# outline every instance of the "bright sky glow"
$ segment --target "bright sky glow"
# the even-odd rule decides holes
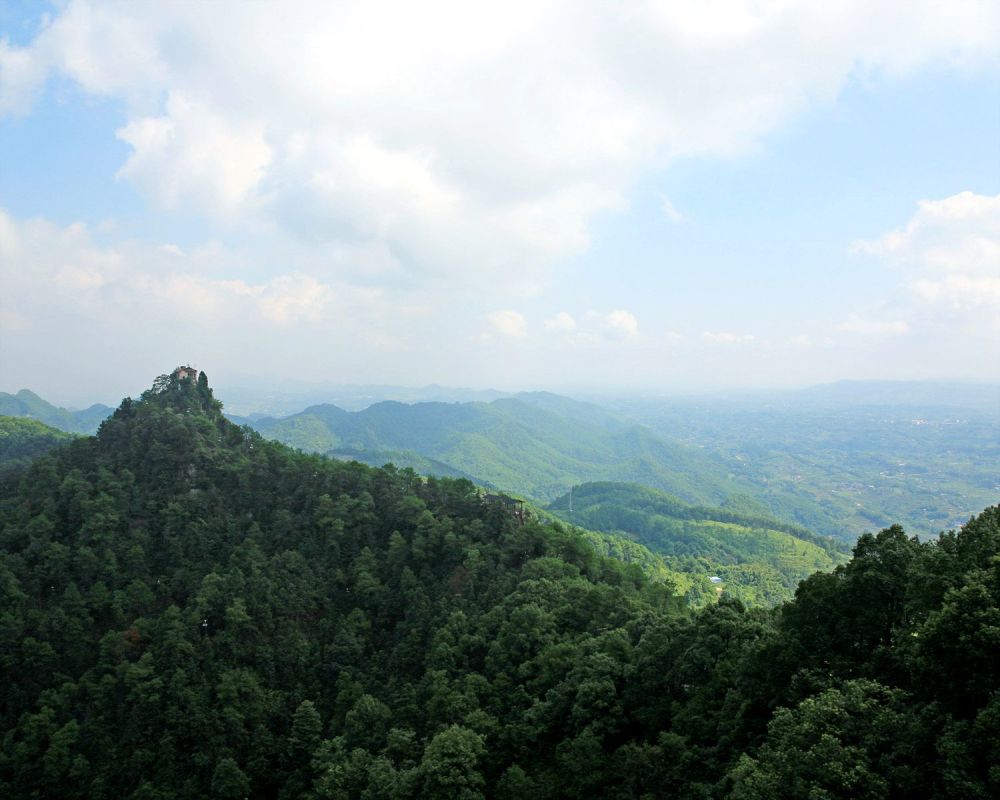
[[[6,392],[28,387],[61,402],[113,401],[142,389],[157,373],[187,360],[204,367],[218,386],[237,380],[463,385],[502,388],[692,390],[733,386],[796,386],[845,378],[1000,378],[1000,5],[990,0],[913,0],[584,3],[355,2],[232,3],[70,2],[51,5],[15,2],[0,5],[0,355]]]

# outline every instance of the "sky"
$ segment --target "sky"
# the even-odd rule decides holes
[[[206,369],[214,385],[437,384],[516,390],[673,392],[799,386],[845,379],[1000,380],[1000,5],[992,0],[600,2],[291,2],[287,3],[7,2],[0,14],[0,391],[26,387],[62,403],[116,402],[182,362]]]

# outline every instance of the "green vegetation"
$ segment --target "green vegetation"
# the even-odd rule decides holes
[[[922,536],[953,526],[1000,496],[995,466],[1000,460],[1000,417],[996,387],[861,383],[742,399],[656,400],[633,398],[606,402],[611,410],[541,391],[488,402],[420,403],[381,402],[356,412],[321,404],[284,418],[232,418],[293,447],[377,466],[389,462],[437,477],[465,477],[483,486],[516,492],[547,504],[578,483],[604,481],[636,483],[660,489],[692,503],[724,507],[739,496],[759,513],[852,543],[861,533],[899,521]],[[15,396],[0,394],[0,413],[32,417],[66,431],[92,433],[111,410],[99,405],[77,412],[65,412],[24,389]],[[356,407],[378,387],[356,387],[354,394],[339,392]],[[447,393],[435,386],[424,391],[398,394],[416,399]]]
[[[600,531],[618,533],[644,545],[662,557],[669,570],[689,576],[678,583],[703,600],[708,576],[720,576],[724,594],[752,605],[773,605],[790,598],[799,581],[818,571],[828,571],[847,558],[847,548],[836,540],[817,536],[800,527],[781,522],[748,498],[734,497],[722,507],[693,506],[657,490],[629,484],[589,483],[572,489],[572,513],[569,493],[547,507],[572,523]]]
[[[0,391],[0,415],[34,419],[64,432],[90,434],[96,432],[100,424],[114,409],[96,403],[85,410],[73,412],[54,406],[26,388],[13,395]]]
[[[546,501],[556,498],[573,485],[588,480],[619,480],[649,484],[695,502],[717,503],[743,489],[729,479],[719,465],[696,450],[667,443],[643,427],[626,424],[596,407],[539,392],[486,403],[421,403],[413,405],[385,401],[358,412],[348,412],[331,405],[318,405],[284,419],[260,419],[251,424],[262,434],[307,452],[320,452],[377,465],[389,462],[408,464],[432,474],[469,476],[479,483]]]
[[[683,596],[688,607],[698,608],[718,600],[718,593],[706,575],[685,573],[670,568],[663,556],[656,554],[646,546],[620,533],[592,530],[572,524],[567,526],[565,517],[529,503],[525,506],[528,516],[547,525],[553,525],[560,530],[564,529],[587,542],[598,554],[629,564],[637,565],[649,580],[672,587],[675,594]]]
[[[623,562],[638,565],[650,579],[673,587],[675,592],[683,596],[688,606],[694,608],[700,608],[718,600],[718,593],[706,574],[685,572],[670,568],[670,560],[656,554],[647,547],[624,536],[612,533],[591,531],[573,526],[572,531],[589,543],[597,553]]]
[[[1000,508],[990,508],[956,532],[922,543],[895,527],[860,538],[850,562],[802,582],[793,601],[772,611],[725,599],[694,614],[638,568],[599,556],[583,538],[558,524],[518,523],[498,506],[485,505],[472,483],[302,455],[225,420],[206,383],[163,377],[138,401],[125,400],[96,437],[74,440],[0,480],[0,796],[16,798],[495,798],[871,798],[994,797],[1000,794],[1000,681],[996,634],[1000,624]]]
[[[5,471],[18,469],[27,465],[35,458],[72,439],[72,436],[31,419],[0,416],[0,475]]]

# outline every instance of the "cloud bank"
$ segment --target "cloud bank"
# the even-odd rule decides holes
[[[918,324],[953,328],[989,341],[996,352],[1000,335],[1000,195],[988,196],[966,191],[940,200],[922,200],[917,205],[917,210],[905,226],[890,231],[875,239],[855,241],[852,250],[876,258],[900,272],[909,296],[898,301]],[[889,332],[900,333],[909,329],[905,322],[896,322],[898,328]]]
[[[48,77],[66,76],[88,93],[123,99],[129,119],[117,134],[132,150],[118,174],[163,209],[186,205],[218,219],[254,214],[309,240],[376,241],[388,247],[410,270],[457,279],[497,274],[530,276],[587,246],[594,215],[621,207],[637,174],[687,155],[740,153],[807,105],[831,100],[852,76],[900,75],[934,61],[969,67],[996,58],[1000,36],[1000,5],[982,0],[955,0],[944,14],[935,0],[810,2],[519,2],[505,4],[348,2],[182,4],[72,0],[24,47],[0,42],[0,113],[27,113]]]

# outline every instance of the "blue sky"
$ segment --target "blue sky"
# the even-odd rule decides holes
[[[5,4],[0,12],[0,347],[7,392],[27,386],[64,402],[115,401],[181,361],[197,361],[216,382],[436,383],[517,389],[689,391],[730,387],[798,386],[847,378],[1000,379],[1000,11],[987,2],[931,3],[720,3],[705,13],[675,4],[626,4],[612,17],[601,4],[428,5],[419,16],[401,4],[292,4],[287,15],[241,4]],[[110,380],[86,365],[115,363]]]
[[[649,287],[700,314],[708,304],[721,302],[735,310],[749,302],[791,311],[790,303],[808,301],[810,313],[833,313],[854,301],[877,302],[898,284],[898,276],[851,255],[847,245],[855,239],[876,237],[911,217],[916,199],[948,197],[965,190],[994,195],[1000,185],[1000,84],[995,73],[966,76],[929,68],[891,85],[865,86],[850,82],[835,102],[813,109],[764,139],[752,153],[734,158],[692,158],[647,176],[631,193],[631,213],[610,215],[597,230],[591,251],[573,260],[572,268],[588,270],[586,303],[594,304],[616,283]],[[685,219],[673,224],[662,211],[665,196]],[[608,282],[607,264],[618,264],[618,280]],[[719,279],[732,287],[727,297],[719,297]],[[621,302],[634,301],[637,294],[624,289]],[[639,294],[653,312],[658,300]]]

